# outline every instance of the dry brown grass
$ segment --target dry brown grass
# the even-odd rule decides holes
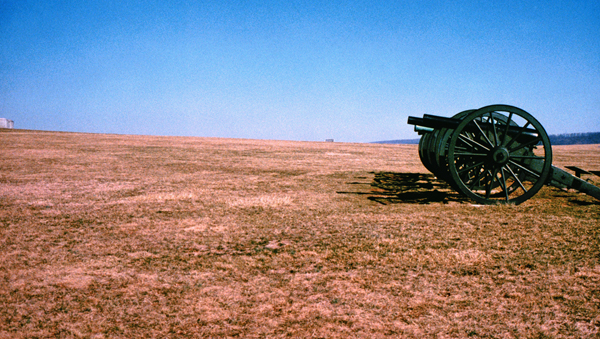
[[[548,187],[520,206],[475,206],[426,174],[414,146],[103,135],[10,130],[0,130],[0,338],[61,337],[233,337],[256,338],[289,337],[326,338],[430,337],[441,338],[590,338],[600,336],[600,203],[591,197]],[[555,147],[555,164],[600,170],[600,149],[598,145]]]

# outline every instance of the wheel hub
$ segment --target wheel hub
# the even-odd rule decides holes
[[[508,150],[504,147],[499,147],[497,148],[492,150],[491,155],[491,159],[494,163],[499,165],[501,166],[505,165],[508,161],[510,157],[510,154]]]

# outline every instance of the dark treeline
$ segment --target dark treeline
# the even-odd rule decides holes
[[[585,144],[600,144],[600,132],[593,132],[589,133],[575,133],[554,135],[550,135],[549,137],[552,145],[562,145]]]
[[[600,144],[600,132],[592,132],[588,133],[572,133],[566,134],[550,135],[549,137],[552,145],[563,145],[586,144]],[[402,139],[404,140],[399,140],[379,141],[374,143],[391,144],[418,144],[419,139]]]

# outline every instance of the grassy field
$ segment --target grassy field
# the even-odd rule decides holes
[[[418,159],[417,146],[108,135],[9,130],[0,131],[0,338],[129,338],[228,337],[261,338],[293,337],[308,338],[595,338],[600,336],[600,202],[586,195],[547,187],[520,206],[476,206],[429,175]],[[600,145],[555,146],[555,166],[573,165],[600,171]]]

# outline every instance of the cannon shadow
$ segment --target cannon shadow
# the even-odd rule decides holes
[[[351,192],[345,191],[336,192],[342,194],[351,194],[364,195],[367,199],[384,205],[404,203],[415,204],[445,203],[454,202],[463,202],[470,203],[470,200],[452,189],[446,182],[437,178],[433,174],[415,173],[375,172],[371,172],[374,176],[372,182],[351,182],[348,184],[366,188],[360,190]]]

